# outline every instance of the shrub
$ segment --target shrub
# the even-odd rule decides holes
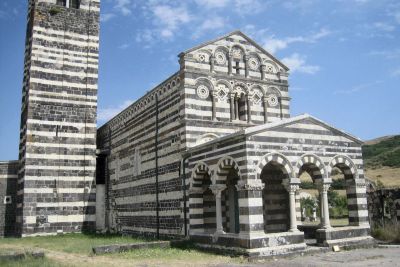
[[[386,226],[373,228],[371,232],[372,236],[377,239],[382,241],[386,241],[394,243],[400,243],[400,225],[390,224],[389,224],[384,225]]]

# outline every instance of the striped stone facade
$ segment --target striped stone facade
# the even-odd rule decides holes
[[[19,167],[18,161],[8,161],[6,162],[0,162],[0,237],[9,236],[15,236],[16,205],[17,206],[16,200],[17,184],[18,173]]]
[[[328,214],[327,191],[332,181],[330,177],[332,168],[337,167],[345,174],[350,225],[345,228],[332,228],[329,223],[329,216],[325,216],[316,238],[321,245],[330,245],[347,236],[368,239],[369,228],[360,140],[308,115],[290,118],[290,98],[288,92],[288,68],[242,33],[237,31],[179,54],[180,70],[98,129],[97,144],[99,151],[97,181],[105,185],[105,229],[121,232],[158,236],[177,236],[188,235],[197,242],[246,249],[250,254],[265,255],[276,253],[276,247],[285,252],[304,249],[304,234],[296,229],[300,217],[299,186],[301,173],[305,171],[311,175],[321,192],[324,214]]]
[[[98,70],[99,26],[99,0],[72,1],[42,0],[30,0],[28,13],[22,98],[19,157],[21,165],[18,176],[17,209],[17,233],[22,236],[63,232],[73,232],[95,227],[95,171],[97,92]],[[79,6],[74,5],[80,2]]]

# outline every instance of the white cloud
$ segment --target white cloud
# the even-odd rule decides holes
[[[131,15],[132,11],[131,9],[132,7],[131,0],[115,0],[116,2],[115,6],[113,7],[117,10],[124,16]]]
[[[392,72],[392,76],[397,76],[395,77],[399,76],[400,78],[400,68],[397,69]]]
[[[178,7],[174,7],[166,5],[158,5],[154,6],[152,10],[154,15],[155,23],[160,25],[159,32],[163,39],[171,39],[174,35],[179,26],[182,24],[188,23],[191,19],[188,10],[183,6]]]
[[[193,34],[193,38],[197,38],[204,34],[207,31],[213,30],[214,31],[221,29],[224,29],[227,24],[227,21],[223,18],[218,16],[214,16],[214,17],[204,20],[201,24],[196,30]]]
[[[368,83],[365,83],[354,86],[352,88],[343,90],[338,90],[333,93],[337,94],[350,94],[366,90],[372,87],[375,87],[383,83],[383,82],[379,80]]]
[[[111,13],[104,13],[106,14],[101,14],[100,19],[101,22],[106,22],[110,20],[115,17],[115,14]]]
[[[317,32],[308,36],[301,36],[289,37],[282,39],[275,38],[275,36],[274,35],[267,37],[266,36],[262,42],[264,48],[269,52],[273,54],[280,50],[287,48],[290,44],[297,43],[314,43],[318,41],[318,40],[327,36],[331,34],[332,33],[331,31],[324,28],[322,28]]]
[[[98,113],[98,122],[101,123],[109,121],[111,119],[120,112],[126,108],[134,102],[133,100],[126,100],[120,105],[115,107],[99,108]]]
[[[377,30],[386,32],[390,32],[395,30],[395,27],[394,26],[384,22],[376,22],[372,24],[371,27]]]
[[[228,4],[230,0],[195,0],[196,3],[200,6],[206,8],[220,8],[224,7]]]
[[[307,65],[306,62],[306,57],[298,54],[299,53],[295,53],[290,56],[282,59],[282,62],[290,68],[291,73],[297,72],[301,73],[310,74],[314,74],[320,70],[320,67],[315,65]]]
[[[130,45],[126,43],[119,45],[118,48],[124,50],[130,47]]]
[[[259,0],[235,0],[235,11],[240,14],[244,15],[249,14],[253,14],[261,12],[264,8],[265,7],[264,4],[266,3]]]

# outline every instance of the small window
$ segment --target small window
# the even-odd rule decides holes
[[[70,0],[70,7],[72,8],[79,9],[80,7],[80,0]]]
[[[12,202],[12,197],[10,196],[5,196],[4,199],[4,204],[11,204]]]
[[[66,6],[66,0],[57,0],[56,4],[62,6]]]

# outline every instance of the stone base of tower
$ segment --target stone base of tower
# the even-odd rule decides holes
[[[279,255],[285,255],[303,251],[307,248],[304,242],[304,234],[301,232],[284,232],[267,234],[260,232],[261,233],[241,234],[223,233],[219,234],[203,233],[194,233],[190,235],[190,239],[196,243],[200,248],[226,254],[242,255],[251,258],[258,258],[269,257]]]
[[[345,227],[339,227],[327,229],[317,229],[316,234],[317,244],[320,246],[331,247],[335,246],[344,247],[368,247],[376,245],[375,239],[370,236],[370,226],[347,226]]]

